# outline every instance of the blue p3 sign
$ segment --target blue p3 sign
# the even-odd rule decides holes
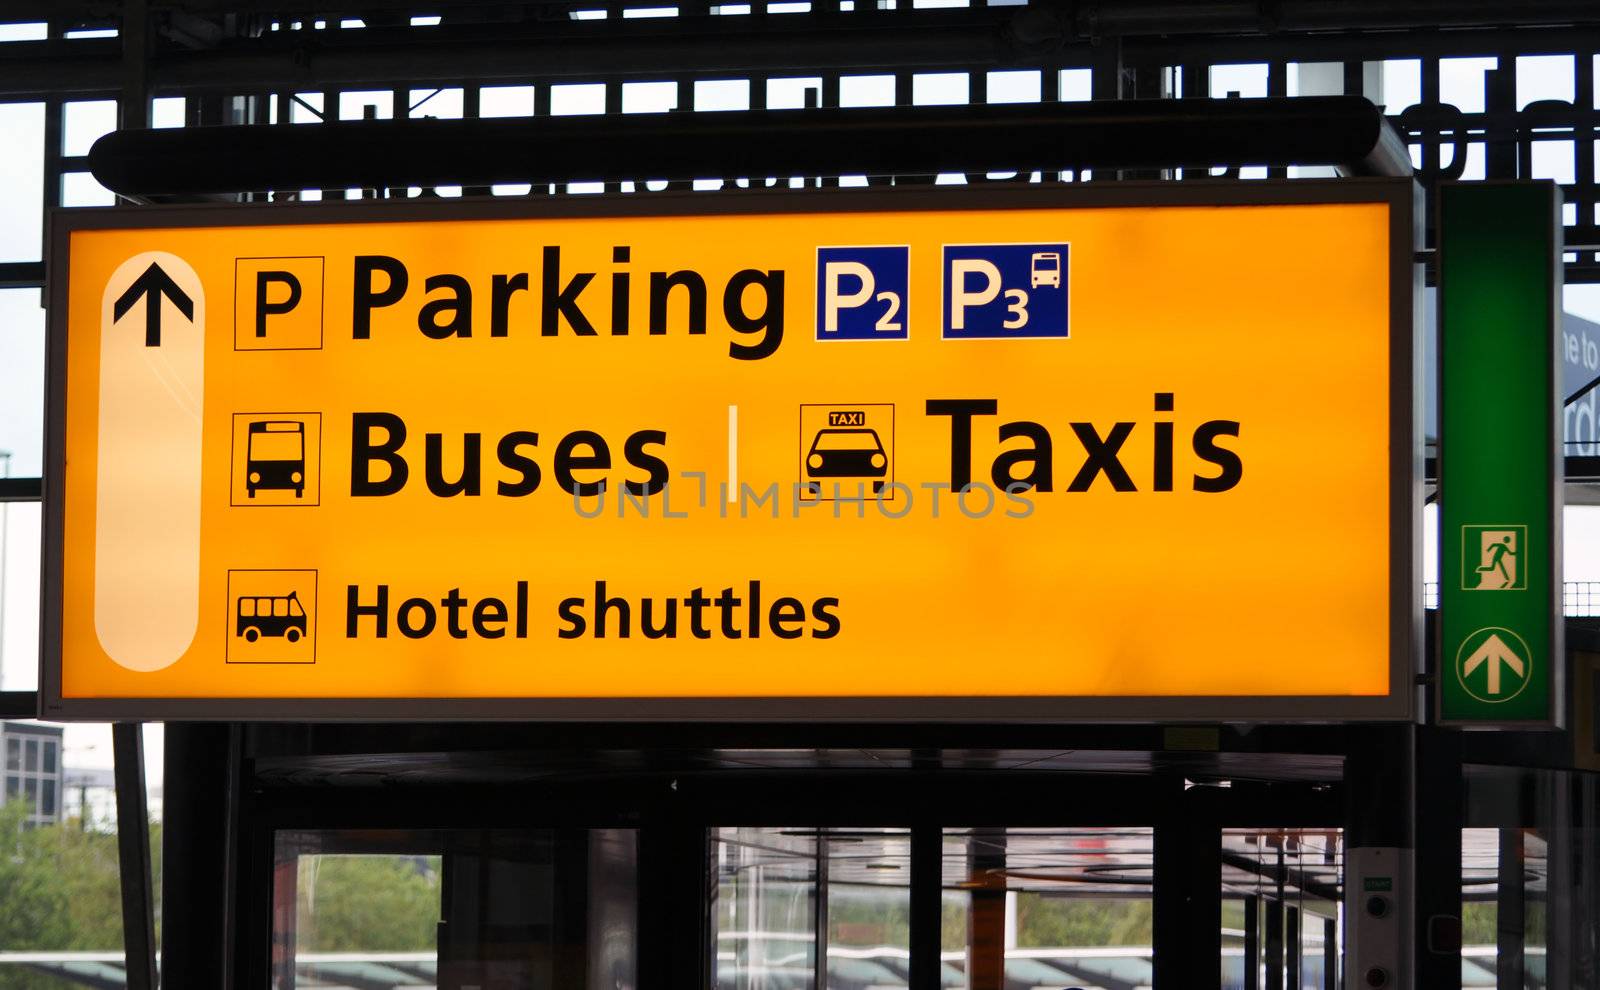
[[[903,340],[908,338],[909,246],[902,246],[818,247],[818,286],[816,340]]]
[[[1068,338],[1068,243],[1046,244],[945,245],[943,249],[943,339]]]

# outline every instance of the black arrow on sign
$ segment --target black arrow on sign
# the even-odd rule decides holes
[[[113,322],[119,321],[142,296],[146,303],[146,324],[145,347],[157,347],[161,344],[160,302],[164,295],[191,323],[194,318],[194,305],[191,299],[157,263],[153,262],[113,304]]]

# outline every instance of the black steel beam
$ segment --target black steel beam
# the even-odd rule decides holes
[[[1092,65],[1101,59],[1108,39],[1039,6],[964,9],[817,13],[777,17],[720,16],[593,21],[530,21],[454,27],[282,32],[226,40],[212,49],[171,42],[151,55],[148,68],[151,95],[316,90],[549,79],[662,78],[685,74],[808,74],[890,67],[930,70]],[[1593,15],[1556,26],[1519,26],[1515,34],[1486,26],[1438,30],[1439,22],[1408,29],[1257,33],[1182,31],[1115,38],[1128,65],[1181,65],[1269,60],[1291,51],[1296,61],[1503,54],[1511,38],[1518,54],[1593,49],[1600,21]],[[113,96],[124,83],[118,39],[86,39],[63,42],[10,42],[0,48],[0,100],[41,100],[49,94]]]
[[[943,830],[939,825],[922,823],[912,827],[910,843],[908,990],[942,990],[942,884]]]
[[[42,499],[42,480],[38,478],[0,478],[0,502],[36,502]]]
[[[37,718],[39,714],[38,693],[31,691],[0,691],[0,719],[30,719]]]
[[[106,187],[127,196],[182,195],[311,188],[376,187],[781,175],[891,174],[1233,165],[1338,165],[1358,174],[1407,175],[1411,168],[1406,149],[1377,108],[1361,97],[1307,97],[1294,99],[1118,101],[1043,105],[967,106],[466,120],[355,121],[307,126],[248,126],[112,132],[97,141],[88,157],[95,176]]]
[[[1093,4],[1078,4],[1068,8],[1077,30],[1108,36],[1166,33],[1239,32],[1274,32],[1387,29],[1436,26],[1462,27],[1584,23],[1600,20],[1600,11],[1588,0],[1298,0],[1277,0],[1269,5],[1256,0],[1101,0]],[[150,9],[208,16],[230,13],[269,15],[303,20],[321,16],[364,16],[372,22],[415,12],[417,5],[411,0],[303,0],[289,5],[281,0],[151,0]],[[68,21],[115,21],[120,7],[118,0],[8,0],[5,13],[8,19],[51,18]],[[508,7],[504,0],[442,0],[427,6],[431,13],[476,19],[494,16]],[[555,13],[569,8],[599,5],[588,0],[526,0],[516,5]],[[638,0],[638,6],[650,6],[649,0]]]
[[[0,289],[43,287],[45,275],[44,264],[40,262],[14,262],[0,263]]]
[[[163,911],[161,964],[165,987],[226,987],[223,944],[225,939],[227,791],[230,753],[228,728],[224,725],[196,723],[169,723],[165,729],[163,856]]]
[[[933,67],[970,63],[1011,65],[1031,52],[1053,51],[1062,43],[1060,24],[1049,15],[1027,7],[795,15],[792,19],[718,16],[591,21],[556,20],[456,27],[280,32],[230,40],[208,51],[172,45],[152,54],[148,72],[152,96],[199,89],[233,93],[240,90],[287,91],[378,86],[399,81],[416,84],[565,77],[658,76],[687,72],[705,73],[841,69],[872,66]],[[116,38],[70,42],[12,42],[0,50],[0,95],[11,99],[48,92],[111,92],[122,88],[121,45]]]
[[[128,990],[155,990],[158,984],[156,965],[152,863],[146,790],[142,726],[138,723],[120,722],[113,725],[114,771],[125,965]]]
[[[1270,864],[1244,854],[1224,851],[1220,856],[1220,863],[1255,875],[1281,885],[1292,885],[1310,895],[1338,903],[1343,893],[1337,883],[1325,883],[1309,871],[1294,866]]]

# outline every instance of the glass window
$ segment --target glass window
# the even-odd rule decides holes
[[[770,78],[766,85],[766,106],[770,109],[802,109],[807,107],[809,100],[820,107],[822,82],[820,77]]]
[[[943,910],[942,949],[946,964],[959,968],[962,983],[990,986],[1148,986],[1152,983],[1153,831],[1146,827],[946,830],[943,842]]]
[[[88,172],[72,172],[61,175],[62,206],[73,207],[106,206],[114,205],[116,198],[114,194],[103,186]]]
[[[1559,183],[1569,185],[1575,182],[1575,143],[1570,141],[1531,141],[1531,178],[1549,178]]]
[[[369,984],[371,960],[351,957],[383,953],[383,966],[407,975],[403,985],[595,990],[636,985],[637,901],[637,834],[634,830],[565,828],[537,830],[317,831],[280,832],[277,837],[274,903],[294,906],[274,916],[275,986],[352,986]]]
[[[1421,101],[1421,62],[1417,59],[1390,59],[1382,62],[1382,106],[1386,114],[1394,115]]]
[[[24,760],[23,769],[29,773],[37,773],[39,769],[39,740],[30,738],[24,740]]]
[[[1551,100],[1569,103],[1573,103],[1575,90],[1575,56],[1568,54],[1557,55],[1518,56],[1515,61],[1517,105],[1519,110],[1534,102]]]
[[[1059,99],[1063,101],[1086,101],[1092,99],[1093,70],[1085,68],[1059,70]]]
[[[56,801],[56,781],[52,779],[43,779],[41,783],[38,811],[41,816],[53,818],[57,814]]]
[[[750,108],[750,81],[746,79],[734,79],[730,80],[698,80],[694,82],[693,93],[694,109],[701,111],[746,110]]]
[[[485,118],[532,116],[534,112],[534,86],[503,86],[501,87],[483,87],[479,93],[479,116]]]
[[[828,987],[866,986],[893,987],[906,985],[906,963],[910,949],[910,835],[905,830],[831,830],[823,839],[827,882],[824,888],[826,913],[825,948]]]
[[[253,618],[256,613],[256,599],[247,597],[240,599],[239,605],[239,613],[241,617],[248,618]]]
[[[394,115],[394,94],[386,89],[377,91],[347,91],[339,94],[338,106],[340,119],[347,120],[376,119],[391,119]]]
[[[819,840],[824,834],[814,829],[716,828],[711,838],[711,859],[716,877],[711,906],[712,984],[722,990],[764,990],[778,986],[811,986],[816,961]]]
[[[57,769],[57,743],[53,740],[41,740],[41,772],[48,774],[55,774]]]
[[[1221,973],[1223,986],[1294,986],[1322,988],[1335,985],[1341,941],[1343,854],[1342,829],[1224,829],[1222,844],[1222,942]]]
[[[912,91],[913,103],[917,105],[956,105],[968,103],[970,81],[968,73],[919,73],[912,76]]]
[[[187,103],[185,97],[164,97],[153,99],[151,107],[151,128],[173,128],[185,126],[187,118]]]
[[[460,87],[443,89],[410,90],[408,102],[408,117],[415,118],[458,119],[464,117],[464,92]],[[484,113],[480,103],[480,116],[490,116]]]
[[[666,112],[676,109],[678,101],[678,86],[676,82],[664,81],[662,82],[631,82],[623,84],[621,97],[622,101],[621,109],[623,113],[655,113]]]
[[[71,157],[87,155],[94,142],[117,127],[117,100],[69,101],[63,108],[62,154]]]
[[[1035,70],[988,71],[986,81],[988,103],[1015,103],[1038,102],[1042,99],[1042,72]]]
[[[44,40],[48,38],[48,22],[26,22],[17,23],[0,24],[0,42]]]
[[[45,316],[38,289],[0,290],[0,477],[40,477],[42,464]],[[0,245],[10,244],[11,231],[0,226]],[[7,219],[4,192],[0,190],[0,222]],[[0,155],[0,175],[5,171],[8,155]],[[36,221],[39,210],[36,196],[30,203]],[[31,249],[37,258],[37,243]]]
[[[0,137],[5,143],[6,153],[0,156],[0,262],[37,260],[41,258],[44,131],[45,112],[43,103],[0,104]],[[0,402],[7,391],[0,386]],[[0,425],[7,418],[0,414]]]
[[[14,737],[9,737],[5,739],[6,747],[6,757],[5,770],[18,773],[21,769],[21,740]]]
[[[602,83],[591,84],[565,84],[552,86],[550,91],[551,115],[600,114],[605,112],[606,85]]]
[[[289,103],[289,119],[291,123],[316,123],[323,121],[325,98],[321,92],[295,93]]]
[[[893,75],[871,75],[843,76],[839,79],[840,107],[858,107],[893,106],[895,102],[895,79]]]
[[[1214,98],[1225,98],[1234,94],[1246,98],[1266,97],[1268,89],[1268,66],[1262,62],[1253,64],[1215,65],[1209,68],[1209,95]]]
[[[1600,794],[1595,774],[1469,765],[1464,768],[1466,820],[1461,834],[1462,966],[1463,987],[1585,987],[1598,985],[1600,967],[1594,951],[1596,934],[1600,929],[1600,862],[1594,854],[1600,847]]]
[[[1485,87],[1485,73],[1498,67],[1498,59],[1494,57],[1470,57],[1466,58],[1444,58],[1439,61],[1440,89],[1440,99],[1442,103],[1452,105],[1465,113],[1482,113],[1486,110]]]
[[[1289,96],[1339,95],[1344,92],[1344,64],[1339,62],[1292,62],[1287,65],[1286,82],[1286,91]]]

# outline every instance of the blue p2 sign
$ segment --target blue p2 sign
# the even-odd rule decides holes
[[[818,249],[816,340],[905,340],[908,336],[909,248],[904,246],[871,246],[867,247],[823,247]]]
[[[1068,300],[1069,244],[1047,244],[946,245],[943,250],[943,339],[1068,338]]]

